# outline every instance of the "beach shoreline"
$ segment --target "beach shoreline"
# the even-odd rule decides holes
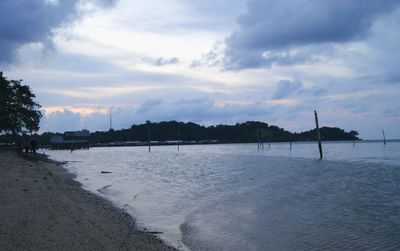
[[[17,153],[13,151],[0,151],[0,158],[0,206],[0,242],[5,250],[36,250],[40,249],[53,250],[144,250],[176,250],[163,242],[153,233],[143,231],[138,229],[133,218],[122,209],[116,207],[110,202],[81,188],[80,183],[74,181],[74,175],[70,173],[59,163],[49,160],[38,154]]]

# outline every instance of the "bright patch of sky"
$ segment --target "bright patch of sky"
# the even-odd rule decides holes
[[[107,130],[109,126],[109,114],[112,113],[114,129],[127,128],[134,124],[150,120],[155,122],[169,120],[190,121],[206,125],[223,123],[230,124],[252,120],[257,120],[280,126],[292,131],[308,130],[314,128],[313,111],[318,109],[321,126],[334,126],[359,131],[362,138],[380,138],[382,127],[389,138],[400,138],[398,127],[400,123],[400,71],[398,67],[400,60],[400,1],[352,0],[232,0],[197,1],[171,0],[160,1],[150,0],[72,0],[3,0],[0,4],[0,69],[8,79],[23,79],[34,91],[45,115],[41,123],[41,132],[87,129],[94,130]]]

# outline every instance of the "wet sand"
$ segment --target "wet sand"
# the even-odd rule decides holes
[[[162,242],[153,234],[141,231],[136,228],[134,220],[122,210],[115,207],[109,202],[98,196],[83,190],[77,182],[73,181],[73,175],[67,172],[60,163],[55,163],[33,154],[18,154],[13,151],[0,151],[0,244],[3,250],[150,250],[175,250]]]

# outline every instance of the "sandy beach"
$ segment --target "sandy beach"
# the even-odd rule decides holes
[[[3,250],[175,250],[162,242],[153,234],[136,229],[134,220],[122,210],[115,207],[109,202],[82,189],[79,184],[73,180],[73,175],[67,172],[60,163],[52,162],[38,155],[26,154],[18,154],[13,151],[0,151],[0,158],[0,244]]]

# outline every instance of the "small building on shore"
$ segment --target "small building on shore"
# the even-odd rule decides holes
[[[50,140],[51,148],[52,149],[74,149],[89,148],[89,141],[90,131],[85,129],[84,130],[78,131],[68,131],[64,132],[62,136],[60,135],[52,136]]]

